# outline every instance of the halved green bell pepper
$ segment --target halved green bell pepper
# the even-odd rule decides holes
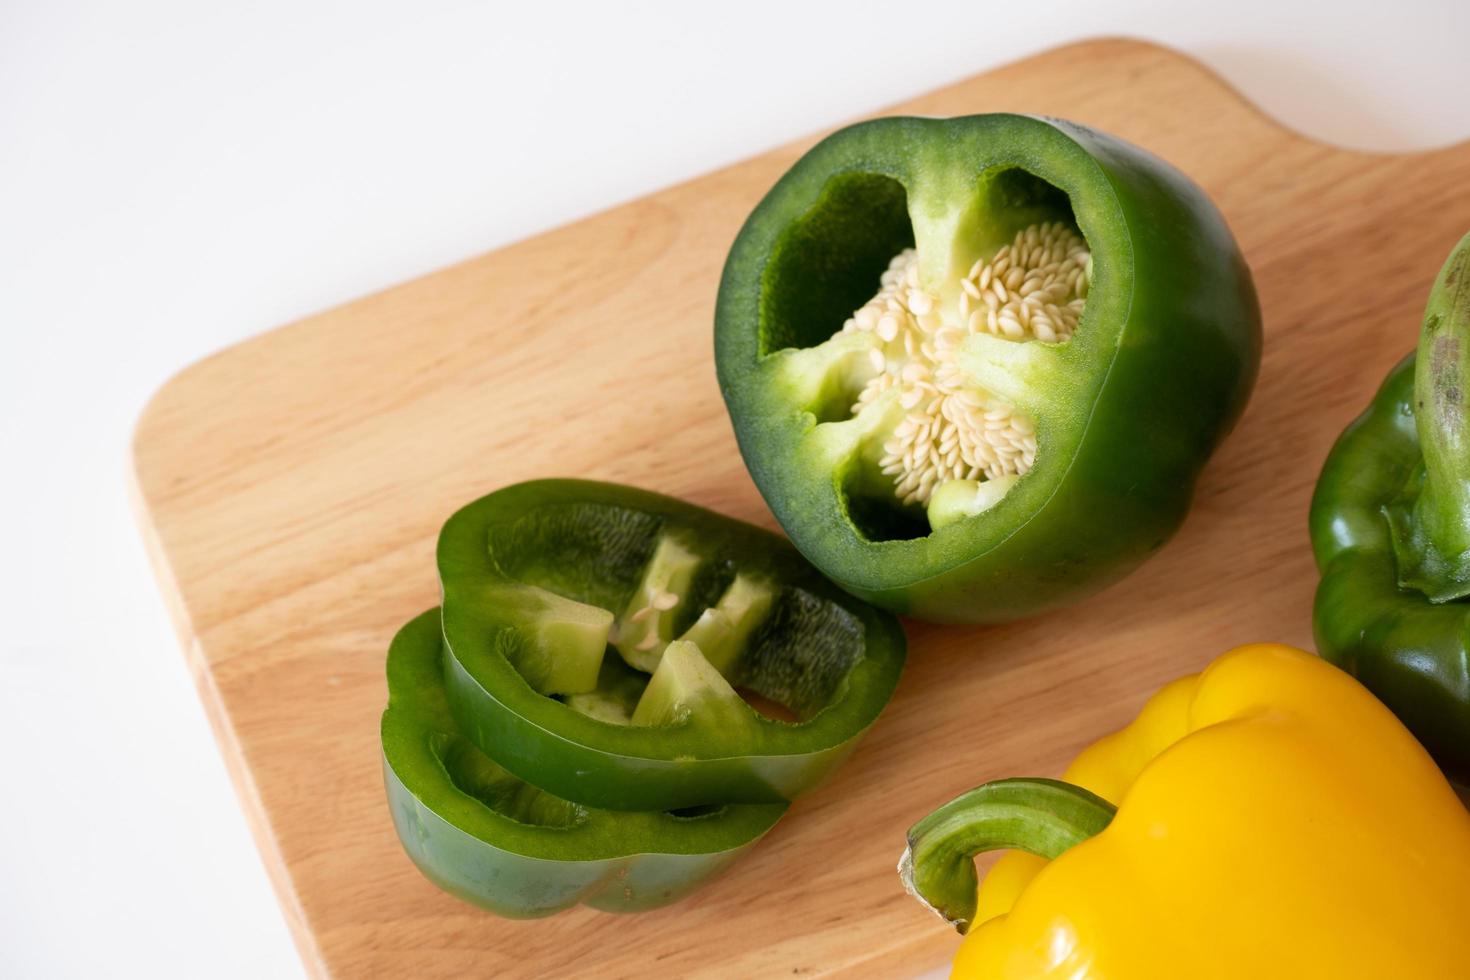
[[[389,702],[381,727],[385,781],[394,825],[407,854],[430,880],[453,894],[509,918],[544,916],[581,903],[606,911],[631,912],[660,906],[680,898],[731,863],[783,815],[785,804],[731,805],[684,813],[602,811],[575,804],[531,786],[502,769],[464,738],[448,707],[442,673],[443,646],[438,609],[422,614],[403,627],[392,642],[387,663]]]
[[[1159,548],[1181,525],[1204,464],[1242,412],[1257,375],[1261,345],[1259,308],[1249,271],[1222,217],[1200,188],[1162,160],[1113,137],[1067,121],[1012,114],[946,119],[884,118],[844,128],[808,152],[759,203],[732,245],[717,298],[715,348],[719,380],[746,466],[781,524],[807,559],[842,587],[880,606],[926,619],[979,622],[1007,620],[1064,605],[1118,580]]]
[[[789,800],[821,779],[843,759],[892,695],[904,661],[905,643],[898,621],[832,586],[777,535],[668,497],[617,485],[575,480],[543,480],[506,487],[461,509],[443,526],[437,555],[444,597],[445,673],[449,701],[466,736],[508,771],[561,797],[612,810],[665,810],[715,803],[769,803]],[[767,717],[740,696],[741,690],[782,707],[787,717]]]
[[[1321,576],[1314,607],[1315,637],[1320,654],[1355,675],[1397,714],[1451,776],[1470,783],[1470,405],[1470,238],[1468,234],[1454,249],[1431,289],[1417,349],[1390,372],[1367,409],[1342,434],[1327,457],[1310,507],[1310,532]]]

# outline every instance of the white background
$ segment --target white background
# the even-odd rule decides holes
[[[586,214],[1055,43],[1090,35],[1127,33],[1161,39],[1195,54],[1279,118],[1318,138],[1387,151],[1433,146],[1470,136],[1470,3],[1243,0],[1186,11],[1178,0],[909,3],[568,4],[101,2],[0,0],[0,549],[0,977],[292,977],[302,973],[160,602],[128,508],[124,479],[131,425],[148,394],[185,363],[259,331]]]

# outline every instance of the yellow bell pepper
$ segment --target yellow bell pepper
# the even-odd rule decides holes
[[[1304,651],[1280,645],[1253,645],[1230,650],[1200,674],[1182,678],[1159,690],[1132,724],[1083,751],[1061,781],[1004,780],[967,793],[914,825],[900,870],[910,891],[968,934],[954,964],[953,977],[1091,980],[1331,978],[1335,980],[1470,977],[1470,815],[1424,749],[1382,704],[1348,674]],[[1014,849],[997,862],[976,898],[974,854],[999,848]]]

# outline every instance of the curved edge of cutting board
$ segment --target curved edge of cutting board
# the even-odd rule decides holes
[[[1176,49],[1147,40],[1122,36],[1082,40],[1031,55],[984,72],[987,77],[1022,71],[1031,73],[1047,71],[1050,64],[1092,63],[1098,65],[1100,74],[1110,65],[1140,60],[1167,60],[1194,77],[1201,89],[1224,106],[1242,113],[1257,126],[1282,137],[1356,157],[1433,156],[1458,152],[1470,145],[1470,139],[1409,154],[1379,153],[1340,146],[1295,130],[1252,101],[1219,72],[1195,58]],[[201,390],[210,389],[213,369],[242,351],[254,349],[293,329],[308,329],[315,321],[370,298],[428,280],[483,259],[485,255],[473,256],[411,282],[397,284],[237,342],[180,369],[159,387],[142,409],[134,429],[132,464],[145,516],[165,489],[154,481],[142,456],[144,448],[166,437],[170,413],[176,402],[192,402]],[[923,111],[946,94],[966,85],[968,78],[923,95],[879,110],[869,115]],[[821,134],[765,151],[760,156],[793,153],[819,140]],[[746,166],[757,156],[683,182],[679,186]],[[1197,102],[1177,105],[1182,122],[1200,109]],[[601,217],[599,212],[571,223],[575,225]],[[623,202],[607,210],[631,206],[634,202]],[[558,229],[553,228],[534,235],[531,239]]]
[[[134,427],[131,462],[140,520],[149,521],[166,491],[159,476],[150,471],[145,455],[155,443],[167,440],[171,414],[180,407],[189,412],[201,393],[215,388],[215,369],[244,353],[277,342],[290,332],[310,329],[313,323],[366,300],[442,276],[482,260],[494,252],[468,258],[412,281],[388,287],[240,341],[183,367],[160,386],[145,404]],[[1047,72],[1049,64],[1094,63],[1102,74],[1108,66],[1141,59],[1175,61],[1176,67],[1194,76],[1202,92],[1219,101],[1222,107],[1241,112],[1257,126],[1285,138],[1358,157],[1425,156],[1453,153],[1470,146],[1470,139],[1412,154],[1377,153],[1339,146],[1300,132],[1284,124],[1245,95],[1217,71],[1186,53],[1156,42],[1128,37],[1104,37],[1073,42],[1013,61],[982,73],[989,77],[1023,71],[1028,73]],[[922,96],[881,109],[869,115],[911,112],[922,113],[946,94],[964,87],[971,79],[965,79]],[[780,147],[773,147],[759,155],[792,154],[817,141],[824,133]],[[187,597],[179,596],[179,603],[170,602],[181,630],[190,623]],[[675,187],[750,165],[757,156],[688,180]],[[1176,107],[1182,122],[1201,108],[1194,101]],[[608,212],[602,212],[571,222],[571,226],[598,219]],[[625,201],[607,210],[615,211],[637,203]],[[530,237],[529,241],[558,228],[552,228]],[[161,585],[171,584],[171,577],[162,577]]]
[[[1378,151],[1346,146],[1300,131],[1254,100],[1219,70],[1199,59],[1178,49],[1147,39],[1120,35],[1085,39],[1062,45],[1000,67],[996,71],[1032,64],[1046,58],[1091,60],[1104,59],[1135,59],[1141,54],[1173,60],[1189,68],[1211,84],[1264,127],[1292,140],[1338,154],[1370,160],[1409,157],[1433,157],[1444,154],[1456,154],[1470,148],[1470,136],[1440,145],[1405,151]]]
[[[238,739],[200,643],[193,630],[183,596],[147,502],[136,465],[136,441],[141,435],[142,417],[135,435],[133,463],[128,467],[127,488],[146,551],[207,718],[220,749],[222,759],[241,804],[242,811],[296,948],[309,973],[317,977],[330,975],[322,952],[310,927],[289,874],[288,865],[278,847],[242,746]],[[150,405],[168,390],[171,380],[154,395]]]
[[[268,384],[278,366],[320,363],[338,350],[329,340],[353,329],[360,311],[390,294],[407,306],[465,281],[453,277],[522,254],[523,242],[238,343],[182,369],[152,396],[136,422],[131,455],[130,490],[143,538],[205,707],[295,941],[309,969],[320,976],[329,973],[329,960],[313,928],[277,841],[246,750],[232,724],[231,705],[216,683],[213,666],[222,655],[200,638],[230,618],[230,606],[197,582],[207,572],[210,586],[219,582],[219,557],[205,552],[189,520],[215,493],[226,492],[237,456],[269,458],[272,425],[285,432],[293,421],[290,397],[277,404]],[[1008,79],[1030,78],[1026,91],[1037,92],[1035,77],[1054,74],[1068,85],[1126,83],[1134,71],[1166,71],[1168,97],[1140,100],[1138,112],[1156,114],[1155,124],[1188,128],[1202,113],[1224,113],[1271,144],[1299,141],[1360,158],[1387,156],[1340,148],[1292,131],[1254,105],[1212,69],[1182,53],[1146,41],[1112,38],[1079,42],[1032,56],[983,73],[992,86],[1003,88]],[[719,177],[726,192],[730,177],[745,173],[752,187],[778,171],[815,137],[784,146],[645,198],[677,206],[688,198],[690,184]],[[913,955],[905,967],[922,967],[942,954],[935,933],[888,945],[850,968],[871,974],[897,966],[902,955]],[[967,79],[883,111],[940,114],[977,110],[968,93],[976,79]],[[634,201],[556,232],[560,236],[591,232],[613,215],[639,205]],[[1045,110],[1028,95],[1013,107],[986,102],[984,109]],[[1415,156],[1464,152],[1466,142]]]

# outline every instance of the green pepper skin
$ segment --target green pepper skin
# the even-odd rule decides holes
[[[726,806],[715,812],[683,817],[667,813],[598,811],[556,800],[506,774],[461,739],[444,694],[441,664],[443,646],[438,609],[422,614],[403,627],[393,641],[388,658],[389,703],[381,725],[385,783],[394,825],[407,854],[426,876],[442,889],[504,917],[523,918],[545,916],[581,903],[610,912],[636,912],[674,902],[725,868],[764,834],[783,815],[785,805]],[[467,792],[451,775],[445,758],[452,754],[458,770],[472,773],[488,800]],[[536,813],[556,815],[555,825],[536,825]]]
[[[941,622],[1001,622],[1064,606],[1119,580],[1165,544],[1185,518],[1201,468],[1242,413],[1257,375],[1262,340],[1259,307],[1248,268],[1220,213],[1201,190],[1167,163],[1114,137],[1062,120],[1012,115],[984,115],[951,119],[883,118],[851,126],[822,141],[785,174],[748,218],[729,254],[718,297],[714,331],[718,378],[745,463],[777,519],[806,558],[843,588],[886,609]],[[852,250],[867,292],[846,283],[841,246],[824,247],[882,222],[871,215],[824,240],[821,221],[842,222],[839,213],[818,207],[853,174],[885,175],[905,186],[907,216],[923,257],[926,230],[965,205],[983,171],[1015,166],[1064,191],[1093,256],[1093,284],[1078,332],[1065,344],[1024,344],[1035,362],[999,372],[1014,388],[1001,393],[1033,416],[1039,447],[1034,467],[991,509],[918,537],[877,540],[856,528],[844,484],[853,469],[851,452],[833,448],[831,417],[819,419],[819,393],[789,368],[793,354],[832,335],[872,289],[883,266],[904,240]],[[806,281],[786,287],[779,268],[796,254]]]
[[[1365,412],[1342,433],[1326,460],[1311,503],[1309,522],[1314,554],[1322,575],[1314,603],[1314,628],[1319,654],[1355,675],[1396,714],[1453,778],[1470,783],[1470,602],[1433,603],[1421,592],[1400,587],[1388,515],[1423,463],[1415,416],[1415,355],[1411,354],[1392,370]]]
[[[450,704],[466,736],[513,774],[568,800],[613,810],[671,810],[717,803],[777,803],[786,801],[820,781],[847,755],[893,694],[904,661],[906,641],[897,620],[839,590],[813,570],[787,541],[771,533],[669,497],[614,484],[572,480],[543,480],[509,486],[464,507],[445,524],[439,540],[438,559],[444,599],[445,675]],[[495,604],[496,584],[528,579],[570,598],[611,609],[623,609],[656,534],[675,533],[708,551],[713,562],[756,575],[781,587],[784,604],[818,609],[798,650],[768,641],[761,647],[765,674],[733,678],[733,682],[796,709],[797,723],[768,719],[746,705],[707,716],[696,710],[678,723],[649,728],[618,725],[579,713],[561,701],[535,693],[497,646],[510,616]],[[835,679],[829,686],[814,686],[825,665]]]

